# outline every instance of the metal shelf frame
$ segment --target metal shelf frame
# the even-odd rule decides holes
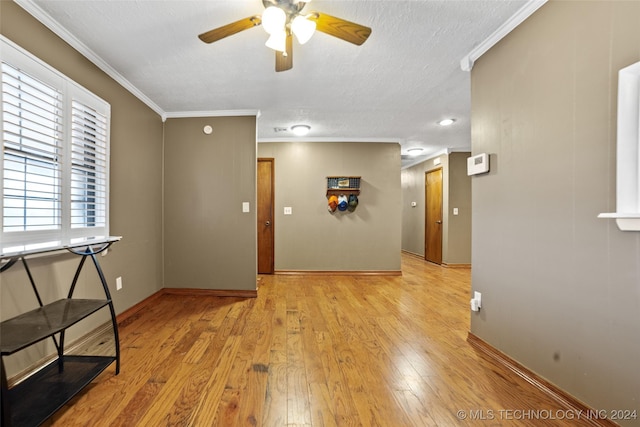
[[[56,348],[57,358],[45,367],[18,384],[9,389],[3,359],[1,365],[1,396],[2,426],[38,426],[52,415],[79,392],[112,363],[116,362],[115,375],[120,373],[120,351],[118,330],[114,307],[105,276],[96,256],[106,250],[115,242],[119,241],[120,237],[110,237],[71,245],[67,245],[40,251],[35,250],[19,252],[1,257],[4,262],[0,267],[0,273],[21,262],[27,275],[39,307],[0,323],[0,347],[1,357],[13,354],[47,338],[51,338]],[[27,261],[28,256],[58,251],[65,250],[81,257],[69,289],[67,297],[48,304],[43,303]],[[105,307],[109,308],[115,343],[115,356],[77,356],[64,354],[66,329]],[[105,299],[74,299],[73,295],[81,272],[88,257],[93,262],[105,295]]]

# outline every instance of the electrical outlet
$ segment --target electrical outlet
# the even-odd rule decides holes
[[[481,299],[481,293],[476,291],[474,293],[474,297],[470,300],[471,310],[475,312],[481,311],[480,310],[482,306]]]
[[[122,277],[117,277],[116,280],[116,290],[121,290],[123,286],[122,279]]]

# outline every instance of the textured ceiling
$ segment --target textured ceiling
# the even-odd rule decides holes
[[[403,165],[420,158],[406,157],[408,147],[424,147],[422,158],[445,149],[460,150],[470,149],[470,75],[460,69],[460,60],[519,10],[527,1],[478,0],[466,1],[314,0],[305,7],[305,11],[315,10],[372,27],[372,34],[361,47],[318,32],[303,46],[294,41],[292,70],[275,73],[275,53],[264,45],[267,35],[260,26],[207,45],[196,38],[199,33],[263,12],[262,0],[131,0],[111,1],[21,0],[19,4],[44,16],[50,27],[61,27],[96,57],[105,62],[151,102],[156,110],[168,117],[232,111],[243,112],[258,111],[258,141],[301,140],[288,131],[275,132],[273,128],[286,128],[299,123],[310,124],[311,132],[303,141],[397,141],[402,145]],[[458,122],[447,128],[437,126],[436,121],[453,116]]]

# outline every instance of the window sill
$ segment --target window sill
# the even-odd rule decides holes
[[[121,240],[122,236],[96,236],[94,237],[87,237],[70,239],[64,242],[60,240],[28,244],[29,245],[11,245],[11,247],[4,247],[0,246],[0,259],[18,258],[23,256],[38,255],[48,253],[53,253],[87,247],[94,246],[99,246],[116,242]]]
[[[615,219],[618,227],[621,231],[640,231],[640,213],[602,213],[598,215],[598,218]]]

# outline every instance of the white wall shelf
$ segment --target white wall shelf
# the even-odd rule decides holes
[[[602,213],[597,217],[615,219],[619,229],[623,231],[640,231],[640,61],[619,71],[617,136],[616,213]]]

